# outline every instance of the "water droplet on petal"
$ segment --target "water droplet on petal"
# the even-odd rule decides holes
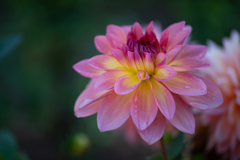
[[[192,87],[190,86],[185,86],[186,89],[190,89]]]

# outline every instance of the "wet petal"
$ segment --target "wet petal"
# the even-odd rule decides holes
[[[153,76],[153,78],[157,80],[158,81],[162,82],[167,81],[173,78],[177,73],[171,66],[167,65],[159,65],[161,66],[157,66],[155,69]]]
[[[203,95],[207,93],[207,88],[205,84],[201,79],[196,76],[186,73],[182,72],[178,72],[176,76],[169,80],[170,81],[163,82],[166,87],[171,91],[177,94],[184,95],[192,96],[196,96]]]
[[[147,129],[140,131],[142,130],[137,130],[140,135],[144,141],[146,141],[149,145],[153,144],[159,140],[160,139],[161,139],[164,133],[165,125],[165,119],[163,115],[159,112],[158,113],[155,119],[150,126],[146,128]]]
[[[181,45],[176,45],[178,46],[174,46],[171,50],[166,53],[166,62],[164,63],[168,64],[174,60],[177,56],[179,53],[182,47]]]
[[[97,117],[98,127],[101,132],[106,131],[113,130],[119,128],[130,116],[130,111],[132,100],[133,100],[134,92],[124,95],[119,95],[114,92],[113,92],[107,96],[103,101],[99,109]]]
[[[150,79],[152,84],[153,93],[155,97],[156,102],[160,110],[164,116],[168,119],[172,119],[175,113],[175,111],[176,107],[175,102],[172,95],[168,90],[167,88],[163,86],[163,85],[152,78]]]
[[[129,63],[128,62],[127,55],[126,57],[122,50],[116,49],[111,49],[111,51],[113,55],[118,61],[118,62],[124,66],[124,67],[129,68]]]
[[[171,124],[175,126],[175,127],[181,131],[189,134],[193,134],[195,131],[195,120],[190,108],[178,95],[174,95],[174,99],[176,104],[176,109],[174,117],[170,120],[169,120]]]
[[[177,71],[180,72],[185,71],[189,71],[197,69],[201,69],[211,66],[206,62],[201,60],[190,58],[183,58],[179,59],[176,59],[169,64],[170,65]]]
[[[151,89],[150,82],[149,80],[145,80],[147,81],[142,81],[138,88],[137,89],[136,93],[135,93],[131,108],[131,115],[134,123],[139,130],[143,130],[147,128],[152,123],[156,116],[158,111],[158,108],[156,103]]]
[[[183,96],[186,102],[192,106],[193,107],[200,109],[211,109],[215,108],[219,106],[223,103],[223,98],[221,92],[215,84],[208,80],[204,78],[201,78],[201,79],[205,84],[207,88],[207,94],[199,96]]]
[[[181,49],[176,59],[184,58],[188,58],[201,59],[205,56],[208,48],[206,46],[202,45],[184,45]]]

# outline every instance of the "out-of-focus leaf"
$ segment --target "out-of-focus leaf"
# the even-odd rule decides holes
[[[10,36],[8,37],[0,40],[0,59],[2,58],[9,53],[19,45],[22,40],[22,35],[20,34],[16,34],[18,35]]]
[[[163,160],[162,156],[159,152],[158,154],[155,154],[147,157],[146,160]]]
[[[17,157],[16,160],[29,160],[28,156],[24,153],[23,152],[19,152]]]
[[[17,145],[14,137],[11,133],[5,130],[0,130],[0,160],[11,160],[15,157],[17,149]]]
[[[170,142],[169,147],[167,153],[169,159],[173,159],[177,157],[181,152],[184,147],[183,138],[184,138],[184,134],[182,133],[180,133],[177,137]]]

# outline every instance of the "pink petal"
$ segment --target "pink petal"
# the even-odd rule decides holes
[[[139,23],[137,22],[136,21],[132,27],[132,31],[134,35],[135,35],[137,40],[141,38],[143,35],[142,29]]]
[[[156,58],[155,64],[157,65],[161,65],[165,64],[166,59],[166,55],[163,53],[159,53]]]
[[[107,28],[107,33],[111,33],[121,38],[124,43],[126,43],[127,37],[126,33],[125,32],[122,28],[123,27],[121,27],[114,25],[108,25]]]
[[[94,38],[94,42],[96,47],[99,52],[109,55],[111,55],[110,49],[112,48],[106,37],[107,36],[97,36]]]
[[[168,45],[167,46],[167,51],[168,51],[173,47],[177,45],[182,45],[184,41],[189,33],[189,30],[184,30],[182,31],[181,31],[172,36],[172,37],[169,41]]]
[[[193,107],[200,109],[211,109],[215,108],[219,106],[223,103],[223,98],[221,92],[215,84],[208,80],[204,78],[201,78],[201,79],[205,84],[207,88],[207,94],[200,96],[183,96],[186,102]]]
[[[123,28],[122,29],[125,31],[126,35],[129,35],[127,34],[131,31],[131,27],[133,26],[129,25],[125,25],[121,27]]]
[[[99,70],[107,70],[116,68],[123,67],[114,57],[105,55],[99,55],[95,56],[93,58],[89,59],[88,63],[95,68]]]
[[[188,58],[182,58],[180,59],[176,59],[172,61],[169,65],[171,65],[176,71],[180,72],[185,71],[189,71],[197,69],[201,69],[211,66],[206,62],[198,59]]]
[[[205,56],[207,51],[207,47],[203,45],[184,45],[181,49],[176,59],[184,58],[188,58],[201,59]]]
[[[174,95],[174,99],[176,104],[176,109],[174,117],[170,120],[169,120],[171,124],[175,126],[175,127],[181,131],[189,134],[193,134],[195,131],[195,120],[190,108],[178,95]]]
[[[178,72],[176,76],[169,80],[170,81],[163,82],[166,87],[171,91],[177,94],[184,95],[192,96],[196,96],[203,95],[207,93],[207,88],[205,84],[201,79],[196,76],[186,73],[182,72]]]
[[[156,79],[158,81],[162,82],[167,81],[171,79],[175,76],[176,76],[177,73],[171,66],[167,65],[161,65],[156,67],[153,75],[152,75],[154,79]]]
[[[102,103],[99,109],[97,116],[98,127],[101,132],[106,131],[117,129],[119,127],[130,117],[130,111],[132,100],[133,100],[134,92],[124,95],[118,95],[114,92],[113,92],[107,96]]]
[[[82,102],[84,102],[86,96],[93,87],[93,86],[95,82],[95,80],[91,80],[86,88],[78,97],[75,103],[74,108],[75,116],[80,117],[85,117],[93,114],[97,112],[100,105],[102,101],[102,100],[97,101],[93,103],[92,104],[80,109],[79,107]]]
[[[159,140],[160,139],[161,139],[164,133],[165,125],[165,119],[163,115],[159,112],[158,113],[155,119],[150,126],[146,128],[147,129],[140,131],[142,130],[137,130],[140,135],[144,141],[146,141],[149,145],[153,144]]]
[[[168,90],[167,88],[163,86],[163,85],[152,78],[151,79],[152,86],[154,97],[155,95],[155,100],[160,110],[164,116],[168,119],[172,119],[175,113],[175,111],[176,107],[175,102],[172,95]]]
[[[136,72],[138,71],[134,58],[134,53],[130,51],[128,51],[128,59],[130,67],[130,68]]]
[[[124,67],[129,68],[129,63],[128,62],[127,55],[126,57],[122,50],[116,49],[111,49],[112,55],[117,59],[119,63],[123,65]]]
[[[111,45],[111,46],[115,46],[116,47],[118,45],[121,47],[124,43],[122,39],[114,34],[110,33],[106,33],[106,37],[108,41]]]
[[[231,135],[233,131],[232,127],[227,121],[227,116],[222,116],[220,120],[217,123],[214,134],[215,136],[215,140],[219,143],[221,143],[227,140],[228,140]]]
[[[166,53],[166,62],[164,63],[168,64],[172,62],[177,56],[179,53],[182,47],[181,45],[176,45],[178,46],[173,47],[171,50]]]
[[[138,70],[137,77],[141,80],[148,80],[150,77],[146,71],[144,70],[145,71],[141,70],[139,72]]]
[[[144,32],[151,34],[149,33],[153,32],[154,28],[153,27],[153,22],[152,20],[146,28],[146,31]]]
[[[144,70],[145,69],[144,66],[142,59],[138,52],[135,50],[134,52],[135,62],[138,69],[139,70]]]
[[[141,81],[137,76],[138,75],[125,75],[127,76],[123,76],[118,79],[115,84],[114,88],[116,93],[119,94],[127,94],[131,92],[136,89],[139,85]]]
[[[151,55],[150,53],[144,52],[145,56],[144,64],[147,71],[150,75],[153,73],[154,69],[154,65],[152,60]]]
[[[166,51],[166,47],[168,43],[169,37],[169,31],[170,30],[166,29],[162,32],[160,40],[160,47],[163,53],[164,52],[165,54]],[[165,48],[163,48],[164,46]]]
[[[169,37],[170,37],[177,33],[178,32],[182,31],[185,25],[185,21],[180,21],[182,22],[175,23],[171,25],[167,28],[165,28],[169,30]]]
[[[97,92],[98,92],[110,89],[114,86],[115,83],[118,79],[119,78],[125,75],[129,75],[129,72],[119,69],[121,70],[110,70],[101,75],[97,80],[94,87]]]
[[[73,67],[75,71],[84,76],[90,78],[96,78],[98,77],[106,71],[104,71],[98,70],[93,67],[92,66],[88,64],[88,59],[84,60],[83,60],[75,64]]]
[[[149,80],[145,80],[147,81],[142,81],[137,90],[134,96],[134,99],[132,103],[131,110],[131,115],[134,123],[139,130],[143,130],[147,128],[152,123],[156,116],[158,111],[158,108],[156,103],[151,89],[150,82]]]
[[[91,115],[97,113],[98,110],[103,100],[104,99],[99,99],[101,100],[96,101],[85,107],[81,108],[74,107],[75,116],[78,117],[86,117]],[[77,105],[75,106],[79,105],[77,103],[79,102],[76,102]]]

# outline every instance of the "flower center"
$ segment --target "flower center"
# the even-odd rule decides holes
[[[149,76],[147,72],[142,70],[141,70],[139,71],[138,71],[137,75],[140,80],[145,80],[149,79]]]
[[[143,52],[154,53],[152,54],[158,53],[159,49],[159,45],[158,41],[154,32],[147,33],[147,31],[141,38],[137,39],[133,32],[129,32],[127,38],[127,45],[130,51],[135,52],[133,51],[137,51],[141,56],[143,53]]]

